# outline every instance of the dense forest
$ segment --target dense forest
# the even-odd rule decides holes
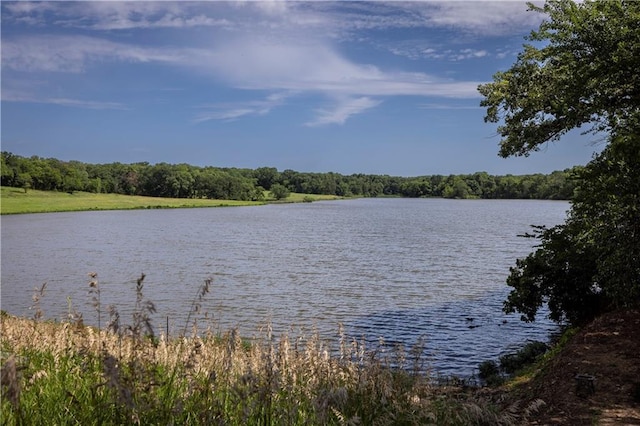
[[[404,177],[360,174],[344,175],[336,173],[309,173],[290,170],[279,171],[271,166],[255,169],[223,168],[161,163],[153,165],[145,162],[129,164],[116,163],[104,164],[89,164],[77,161],[62,161],[54,158],[24,157],[7,152],[1,152],[1,185],[29,189],[72,192],[80,191],[163,197],[247,200],[260,200],[264,198],[264,192],[276,187],[299,193],[368,197],[387,196],[504,199],[571,199],[576,184],[571,177],[576,169],[569,169],[546,174],[492,176],[485,172],[463,175],[428,175],[416,177]]]

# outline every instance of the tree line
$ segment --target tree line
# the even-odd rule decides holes
[[[153,165],[146,162],[127,164],[118,163],[100,164],[90,164],[77,161],[63,161],[53,158],[25,157],[6,152],[1,152],[1,185],[6,186],[50,191],[108,193],[161,197],[248,200],[258,201],[264,199],[265,192],[275,189],[301,193],[343,196],[377,197],[382,196],[502,199],[568,199],[572,197],[575,185],[572,176],[577,168],[545,174],[492,176],[485,172],[462,175],[434,175],[414,177],[402,177],[385,175],[296,172],[288,169],[281,172],[271,166],[254,169],[205,167],[182,164],[161,163]]]

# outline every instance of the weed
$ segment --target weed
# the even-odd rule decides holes
[[[47,284],[45,281],[40,288],[35,288],[32,297],[33,304],[30,309],[35,310],[33,318],[37,321],[42,318],[43,314],[41,307],[40,300],[44,295]]]
[[[522,420],[530,407],[499,412],[467,388],[455,383],[437,387],[425,372],[422,346],[407,350],[399,345],[387,352],[366,349],[364,341],[349,340],[340,327],[336,349],[317,334],[291,336],[284,334],[276,337],[268,325],[262,338],[247,345],[233,329],[222,335],[198,331],[196,317],[210,288],[211,280],[204,281],[194,298],[182,334],[174,338],[155,334],[151,319],[156,307],[143,294],[145,274],[136,280],[136,301],[131,325],[124,325],[116,307],[108,306],[109,322],[105,329],[88,327],[77,321],[54,324],[40,321],[41,314],[31,319],[2,316],[2,347],[9,355],[2,365],[2,420],[7,425],[24,424],[28,414],[29,424],[229,424],[284,425],[417,424],[465,425],[470,424],[512,424]],[[100,288],[96,274],[91,274],[89,294],[101,325]],[[185,336],[189,327],[193,327],[193,335]],[[38,338],[32,335],[36,323]]]
[[[502,370],[507,374],[512,375],[523,369],[524,367],[533,363],[542,355],[547,352],[549,348],[548,345],[542,342],[535,341],[528,343],[516,353],[504,355],[505,356],[500,357],[500,365]]]
[[[495,361],[487,360],[482,362],[479,366],[479,372],[478,377],[482,380],[489,386],[498,386],[502,384],[505,380],[498,365]]]
[[[91,272],[88,274],[91,279],[89,283],[89,293],[91,300],[92,306],[96,309],[97,315],[97,324],[99,331],[101,328],[101,311],[100,288],[97,273],[95,272]]]
[[[499,366],[495,361],[487,360],[479,364],[479,377],[487,386],[498,386],[504,383],[508,377],[512,377],[521,372],[526,368],[532,365],[542,357],[549,350],[549,346],[542,342],[534,341],[528,343],[517,352],[504,355],[499,358]]]

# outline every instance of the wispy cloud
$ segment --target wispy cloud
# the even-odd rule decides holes
[[[328,18],[323,24],[330,32],[344,36],[350,36],[363,30],[372,30],[438,28],[453,29],[478,36],[495,36],[521,32],[522,28],[531,28],[538,25],[542,19],[541,15],[528,12],[527,1],[500,0],[488,1],[450,0],[448,1],[413,1],[403,2],[399,1],[379,2],[343,2],[342,7],[336,7],[336,2],[313,2],[312,5],[301,3],[287,11],[291,14],[300,14],[315,13]],[[536,4],[542,4],[541,0],[532,2]]]
[[[39,96],[32,94],[16,92],[10,89],[3,88],[2,97],[2,101],[7,102],[20,102],[33,103],[48,104],[86,109],[101,110],[128,110],[129,108],[124,104],[116,102],[110,102],[87,100],[58,97]]]
[[[385,71],[374,65],[356,63],[346,58],[324,43],[300,43],[295,40],[290,40],[286,43],[273,43],[244,39],[239,39],[212,50],[209,55],[210,63],[200,62],[200,66],[209,67],[211,71],[231,82],[238,88],[258,90],[272,90],[321,93],[331,96],[416,96],[477,97],[477,82],[458,82],[418,72]]]
[[[491,53],[485,49],[464,48],[456,49],[443,49],[430,43],[420,40],[412,40],[401,43],[391,43],[381,46],[396,55],[406,57],[413,60],[426,59],[445,60],[453,62],[471,59],[477,59],[491,56],[500,57],[502,52]]]
[[[347,37],[364,30],[385,30],[395,28],[431,28],[436,27],[453,28],[478,34],[491,35],[505,34],[538,25],[541,19],[540,14],[528,13],[526,1],[485,1],[341,2],[308,2],[259,0],[261,1],[206,2],[138,1],[129,2],[107,1],[75,2],[8,2],[3,4],[5,19],[36,23],[42,22],[45,14],[53,17],[57,25],[71,27],[99,30],[126,30],[136,28],[184,28],[202,26],[233,28],[240,26],[247,28],[251,27],[264,31],[268,29],[272,32],[298,30],[320,32],[329,37]],[[242,12],[241,17],[226,13],[224,18],[220,18],[221,14],[231,9]]]
[[[101,30],[126,30],[138,28],[144,29],[159,28],[184,28],[204,26],[226,27],[232,25],[228,20],[218,18],[205,7],[207,3],[192,2],[144,1],[121,2],[117,1],[102,1],[60,2],[25,2],[9,3],[4,7],[8,13],[7,19],[12,19],[20,22],[37,25],[43,22],[46,15],[54,17],[56,26]],[[198,11],[204,7],[204,12]]]
[[[440,103],[429,103],[425,104],[418,105],[420,109],[435,110],[477,110],[482,108],[478,105],[456,105]]]
[[[524,28],[531,28],[536,26],[541,22],[542,18],[540,14],[527,12],[528,7],[525,1],[447,1],[445,2],[426,3],[423,9],[417,4],[409,3],[409,7],[413,7],[425,21],[425,25],[462,29],[473,33],[485,35],[502,35],[520,31]]]
[[[107,109],[118,110],[128,110],[129,108],[120,103],[112,102],[103,102],[97,101],[85,100],[62,98],[45,98],[41,99],[34,100],[34,102],[54,104],[62,106],[75,107],[81,108],[103,110]]]
[[[305,123],[306,126],[313,127],[331,124],[343,124],[353,115],[362,113],[362,112],[380,105],[381,101],[368,98],[369,97],[360,97],[358,98],[347,98],[339,100],[331,109],[317,109],[317,117],[312,121]]]
[[[366,111],[380,104],[383,98],[393,96],[422,96],[452,98],[478,98],[477,88],[479,81],[454,81],[435,77],[424,73],[412,72],[385,71],[373,65],[354,63],[324,44],[298,44],[294,41],[279,44],[261,43],[244,39],[231,42],[210,52],[211,63],[201,62],[199,66],[207,68],[215,75],[226,80],[239,89],[252,90],[318,94],[326,97],[333,102],[333,107],[316,110],[317,118],[305,124],[312,126],[343,123],[352,116]],[[198,121],[209,119],[235,119],[242,116],[262,113],[266,110],[263,102],[253,102],[217,110],[198,117]],[[268,102],[268,110],[272,109],[272,103]]]
[[[199,107],[204,110],[193,119],[194,124],[212,120],[216,120],[231,121],[236,120],[244,116],[259,115],[266,115],[273,109],[283,104],[285,99],[291,94],[281,93],[275,93],[262,100],[228,103],[224,103],[205,105]]]
[[[97,63],[122,61],[127,62],[156,62],[179,63],[192,53],[189,49],[170,49],[141,47],[124,43],[114,42],[102,38],[85,36],[68,36],[44,35],[40,36],[29,36],[18,38],[5,38],[2,42],[2,62],[3,68],[9,68],[20,71],[36,71],[82,73],[91,65]]]
[[[24,72],[89,73],[96,67],[114,63],[155,63],[176,67],[211,78],[212,85],[223,84],[235,89],[283,94],[300,93],[322,96],[331,106],[315,110],[318,117],[305,124],[311,126],[344,122],[355,115],[366,112],[392,96],[412,96],[446,98],[477,98],[478,81],[458,81],[423,72],[408,72],[348,58],[340,48],[343,40],[368,40],[367,32],[401,28],[455,28],[475,34],[500,34],[532,27],[539,22],[539,14],[527,13],[524,2],[286,2],[282,1],[212,2],[32,2],[3,3],[3,20],[30,25],[41,25],[44,21],[60,30],[82,28],[83,34],[37,34],[19,37],[8,35],[2,39],[2,69]],[[287,96],[249,101],[208,105],[192,121],[230,120],[267,114],[285,102]],[[430,58],[457,61],[501,55],[484,49],[462,47],[458,49],[444,48],[418,40],[407,40],[392,47],[395,54],[417,59]],[[197,38],[192,33],[177,40],[162,37],[162,44],[144,39],[144,44],[124,36],[130,30],[153,31],[200,27]],[[43,101],[73,106],[73,97],[47,97]]]
[[[213,80],[222,81],[238,89],[268,91],[280,93],[314,93],[334,99],[341,97],[361,100],[349,104],[350,109],[342,107],[335,110],[336,117],[350,117],[358,112],[367,110],[373,102],[369,97],[406,96],[432,96],[454,98],[477,97],[477,81],[454,81],[435,77],[425,73],[385,71],[374,65],[356,63],[344,57],[328,44],[321,41],[306,41],[288,40],[279,42],[261,41],[243,37],[206,48],[143,47],[87,36],[31,36],[18,39],[3,40],[3,67],[19,71],[83,73],[104,62],[121,62],[136,63],[155,62],[192,69],[200,73],[209,74]],[[195,120],[199,122],[214,119],[236,119],[243,116],[265,114],[284,100],[268,99],[211,111],[199,115]],[[340,122],[340,119],[328,119],[328,111],[324,110],[317,123]]]

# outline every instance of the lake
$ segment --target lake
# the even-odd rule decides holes
[[[33,316],[33,289],[48,283],[40,304],[46,318],[63,319],[74,309],[82,313],[86,323],[97,324],[97,314],[90,302],[88,272],[97,272],[103,309],[102,324],[107,323],[106,305],[115,305],[125,323],[131,323],[137,277],[144,273],[144,295],[156,304],[154,323],[159,334],[168,326],[172,335],[184,331],[186,317],[204,280],[212,279],[210,292],[203,301],[199,323],[223,332],[235,327],[244,337],[261,336],[268,323],[276,334],[287,332],[293,335],[315,331],[333,340],[341,323],[348,335],[375,344],[382,339],[389,345],[401,344],[407,347],[424,340],[425,354],[436,374],[473,375],[478,363],[517,348],[528,340],[546,340],[556,326],[543,318],[532,324],[521,323],[518,315],[503,315],[501,305],[509,290],[504,281],[517,258],[526,256],[537,241],[517,236],[531,230],[530,225],[556,225],[563,221],[570,204],[557,201],[506,200],[388,199],[382,198],[225,208],[80,212],[2,216],[1,307],[10,314]]]

